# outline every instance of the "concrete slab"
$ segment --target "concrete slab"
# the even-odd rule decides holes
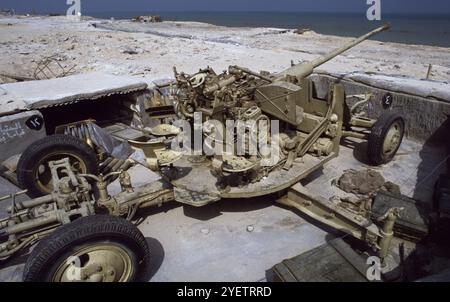
[[[323,244],[327,236],[327,233],[308,223],[294,212],[273,205],[273,200],[248,200],[244,201],[234,200],[223,201],[203,208],[192,208],[188,205],[169,209],[164,209],[162,214],[158,213],[147,218],[139,227],[145,235],[151,238],[151,247],[156,256],[154,265],[155,271],[151,281],[263,281],[266,277],[266,271],[275,264],[284,259],[289,258]]]
[[[404,77],[380,74],[370,74],[358,72],[353,72],[353,73],[337,75],[336,76],[344,79],[353,81],[380,88],[381,89],[394,92],[398,92],[427,98],[440,100],[446,102],[450,102],[450,82],[442,82],[423,79],[419,79],[408,77]]]
[[[102,73],[93,73],[79,74],[65,77],[43,80],[20,82],[0,85],[0,115],[3,115],[21,110],[39,109],[48,106],[89,99],[95,99],[113,94],[120,94],[147,89],[147,84],[136,78],[131,76],[118,76]]]

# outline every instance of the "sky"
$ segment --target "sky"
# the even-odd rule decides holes
[[[365,0],[80,0],[81,2],[83,15],[89,15],[89,12],[112,12],[141,11],[145,12],[158,11],[275,11],[324,12],[353,13],[365,12],[368,7]],[[382,5],[382,10],[383,14],[390,13],[419,14],[450,14],[450,0],[380,0]],[[33,11],[37,13],[64,13],[68,7],[65,0],[0,0],[0,8],[12,8],[18,13],[29,13]]]

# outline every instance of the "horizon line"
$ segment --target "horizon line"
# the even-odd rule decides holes
[[[297,11],[287,10],[153,10],[149,9],[147,10],[112,10],[107,11],[107,10],[100,11],[96,10],[90,11],[90,13],[100,13],[123,12],[136,12],[140,11],[145,12],[159,12],[163,13],[168,12],[186,13],[193,12],[199,12],[230,13],[307,13],[340,14],[357,14],[366,13],[366,11],[352,11],[348,12],[338,11],[331,11],[301,10]],[[381,13],[387,15],[450,15],[450,12],[388,12]]]
[[[160,10],[156,9],[154,10],[150,9],[140,10],[130,10],[128,9],[122,10],[86,10],[83,15],[88,15],[94,13],[134,13],[138,12],[147,13],[151,12],[160,13],[289,13],[291,14],[296,13],[319,14],[349,15],[354,15],[365,14],[366,12],[365,10],[361,11],[329,11],[307,10],[300,10],[296,11],[288,10],[216,10],[212,9],[208,10],[207,9],[193,10]],[[382,12],[383,15],[420,16],[450,16],[450,12]],[[25,11],[20,9],[18,14],[32,13],[45,14],[53,14],[58,13],[57,11],[45,10],[39,10]],[[9,9],[7,8],[0,8],[3,9]]]

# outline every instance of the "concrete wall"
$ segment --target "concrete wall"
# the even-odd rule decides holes
[[[0,118],[0,163],[15,155],[22,153],[26,148],[34,142],[46,136],[45,126],[42,115],[39,111],[26,111],[28,112],[23,112],[12,115],[5,116]]]
[[[355,95],[359,94],[370,93],[374,95],[371,105],[366,110],[370,117],[375,118],[381,115],[384,111],[391,110],[400,113],[406,119],[406,136],[409,138],[419,142],[425,142],[439,129],[445,124],[446,128],[448,123],[445,123],[450,115],[450,100],[440,100],[429,97],[426,98],[404,92],[399,86],[399,92],[394,92],[378,87],[374,84],[362,83],[343,78],[339,79],[335,76],[324,74],[315,74],[310,77],[315,82],[318,98],[325,98],[330,84],[337,81],[343,84],[347,95]],[[389,109],[384,109],[382,105],[382,99],[389,91],[393,97],[392,107]],[[355,101],[349,100],[350,107]],[[450,128],[448,132],[450,135]]]

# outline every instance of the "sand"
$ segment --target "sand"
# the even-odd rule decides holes
[[[263,70],[278,72],[290,66],[291,59],[295,63],[315,58],[351,40],[350,38],[322,35],[311,31],[300,35],[291,30],[268,28],[230,28],[195,22],[167,22],[147,24],[134,23],[130,21],[111,21],[87,19],[78,22],[62,17],[5,17],[0,17],[0,73],[12,73],[28,77],[33,77],[37,64],[42,58],[55,55],[63,67],[78,73],[96,71],[119,75],[135,75],[149,82],[154,79],[171,77],[173,73],[172,69],[175,65],[178,70],[191,73],[210,65],[218,72],[224,70],[230,65],[239,65],[258,71]],[[429,64],[433,65],[430,79],[437,81],[450,82],[450,48],[371,41],[367,41],[362,44],[320,67],[319,70],[333,73],[370,72],[392,75],[400,75],[420,79],[426,76]],[[11,80],[1,77],[0,82],[4,83]]]

